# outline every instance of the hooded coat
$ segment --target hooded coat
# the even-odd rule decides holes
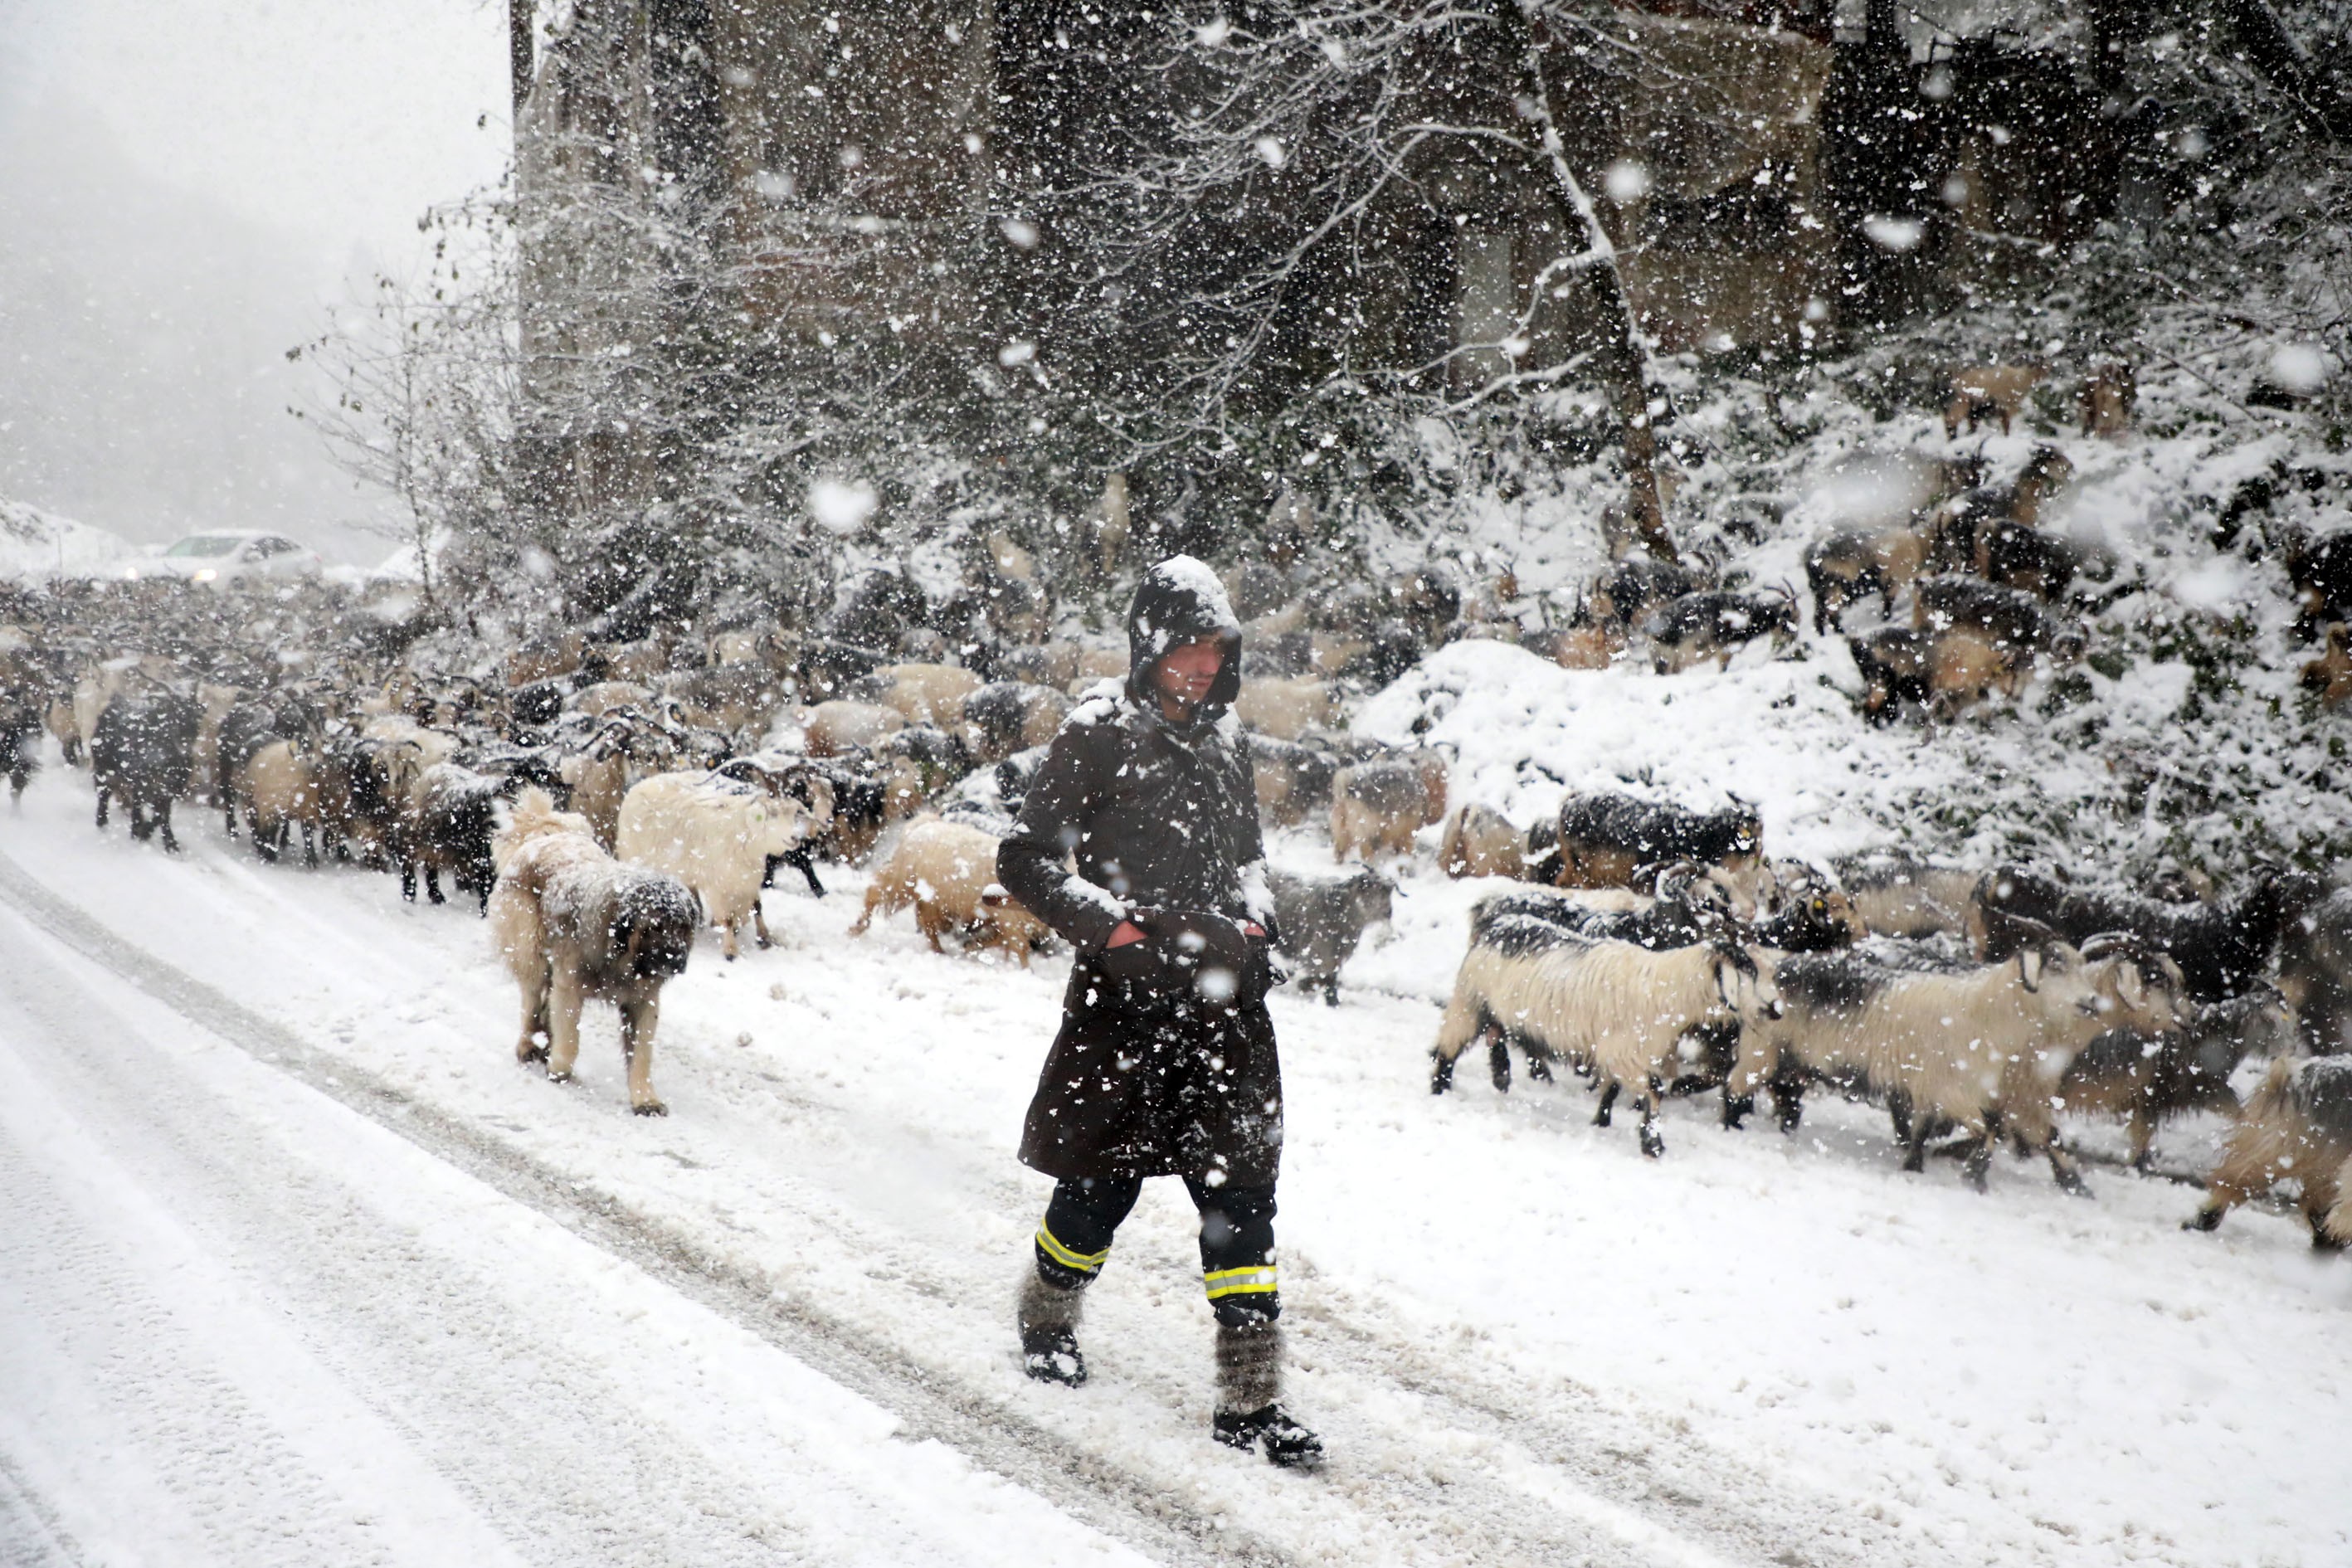
[[[1240,688],[1241,627],[1214,576],[1199,562],[1179,555],[1147,571],[1129,609],[1130,670],[1125,682],[1097,686],[1066,720],[1029,785],[1016,831],[999,847],[997,876],[1007,890],[1077,949],[1062,1020],[1026,1118],[1020,1157],[1055,1178],[1181,1174],[1245,1185],[1273,1184],[1282,1138],[1280,1072],[1274,1032],[1265,1006],[1270,938],[1245,935],[1245,921],[1273,931],[1251,758],[1230,705]],[[1224,658],[1203,703],[1183,722],[1166,718],[1153,695],[1153,668],[1172,647],[1214,639]],[[1147,940],[1109,951],[1105,944],[1122,920],[1135,921]]]

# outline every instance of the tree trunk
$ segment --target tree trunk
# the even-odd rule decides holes
[[[1578,270],[1589,298],[1589,316],[1601,335],[1597,357],[1601,379],[1622,427],[1622,456],[1628,483],[1626,515],[1632,532],[1655,558],[1671,563],[1678,556],[1666,524],[1656,471],[1655,409],[1668,403],[1652,371],[1650,346],[1624,286],[1614,245],[1590,197],[1568,161],[1543,67],[1540,42],[1520,0],[1504,0],[1497,12],[1507,52],[1519,60],[1525,94],[1540,142],[1529,160],[1567,234],[1583,234],[1587,247]]]
[[[509,0],[509,37],[512,116],[516,125],[520,126],[534,78],[535,58],[533,33],[534,0]]]

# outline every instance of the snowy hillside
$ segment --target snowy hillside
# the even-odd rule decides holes
[[[110,531],[41,510],[27,504],[0,500],[0,577],[42,582],[54,578],[110,577],[142,553],[142,549]]]

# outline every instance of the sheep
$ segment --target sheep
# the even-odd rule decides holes
[[[509,688],[523,687],[541,680],[571,674],[580,669],[586,649],[586,637],[577,630],[541,633],[520,642],[505,662],[504,678]]]
[[[1004,652],[997,661],[998,679],[1065,690],[1079,679],[1079,647],[1076,644],[1067,642],[1013,647]]]
[[[194,770],[195,740],[202,715],[193,700],[168,689],[140,693],[125,692],[110,698],[96,716],[89,741],[89,755],[97,795],[96,825],[102,829],[108,826],[110,798],[120,797],[127,807],[132,838],[143,842],[159,829],[164,850],[176,853],[178,847],[170,816],[173,802],[189,794]]]
[[[1724,810],[1703,814],[1668,804],[1654,804],[1615,794],[1568,795],[1557,814],[1558,884],[1566,887],[1628,887],[1639,867],[1681,858],[1720,867],[1736,874],[1752,872],[1761,861],[1762,823],[1753,808],[1738,803]]]
[[[557,811],[545,791],[526,787],[493,848],[497,887],[485,909],[494,942],[520,986],[521,1020],[515,1053],[520,1062],[544,1061],[550,1080],[568,1081],[576,1063],[582,1004],[591,996],[617,1004],[632,1111],[642,1116],[667,1114],[651,1082],[652,1054],[662,985],[687,969],[698,915],[692,893],[673,877],[614,862],[596,842],[583,817]]]
[[[1302,822],[1310,813],[1329,807],[1333,780],[1340,765],[1337,758],[1318,747],[1252,732],[1246,736],[1260,812],[1265,818],[1286,826]]]
[[[908,663],[885,666],[851,686],[852,697],[895,710],[911,725],[947,726],[961,722],[963,701],[979,689],[983,682],[971,670],[946,665]]]
[[[2067,1113],[2120,1116],[2127,1122],[2133,1168],[2147,1169],[2153,1135],[2162,1121],[2195,1110],[2213,1110],[2235,1117],[2241,1108],[2228,1080],[2248,1054],[2284,1055],[2293,1025],[2280,996],[2266,988],[2196,1010],[2177,1031],[2154,1034],[2130,1028],[2110,1030],[2092,1039],[2068,1064],[2059,1080],[2060,1103]]]
[[[2352,1204],[2345,1203],[2347,1174],[2352,1174],[2352,1058],[2324,1057],[2310,1059],[2283,1058],[2273,1062],[2247,1100],[2209,1181],[2207,1200],[2182,1228],[2210,1232],[2231,1210],[2292,1176],[2301,1186],[2299,1202],[2316,1247],[2332,1250],[2352,1244]]]
[[[1710,1030],[1737,1029],[1778,1011],[1769,980],[1742,948],[1723,942],[1656,952],[1628,942],[1590,938],[1540,919],[1507,918],[1494,921],[1475,936],[1459,971],[1433,1049],[1433,1094],[1448,1089],[1459,1054],[1475,1038],[1487,1039],[1498,1089],[1507,1086],[1507,1041],[1514,1037],[1591,1068],[1601,1090],[1594,1124],[1606,1127],[1622,1085],[1635,1085],[1641,1151],[1652,1158],[1664,1152],[1654,1117],[1667,1086],[1677,1076],[1685,1037]]]
[[[1411,855],[1416,830],[1443,821],[1445,811],[1446,769],[1444,759],[1434,752],[1354,764],[1338,770],[1332,780],[1331,829],[1334,860],[1342,863],[1352,854],[1368,860],[1381,853]]]
[[[820,703],[811,710],[803,727],[804,747],[811,757],[834,757],[877,744],[887,736],[907,727],[908,720],[895,709],[864,701],[835,700]]]
[[[743,662],[689,674],[667,676],[661,682],[662,692],[677,703],[682,716],[690,724],[706,726],[733,734],[766,726],[782,702],[782,678],[762,662]]]
[[[1572,890],[1534,886],[1489,894],[1474,904],[1471,921],[1473,941],[1496,923],[1523,919],[1545,921],[1589,938],[1632,942],[1656,952],[1735,937],[1738,922],[1727,885],[1691,863],[1682,861],[1662,870],[1654,881],[1655,897],[1623,889]]]
[[[1957,438],[1964,423],[1972,433],[1980,420],[1998,417],[2003,435],[2010,435],[2013,419],[2021,412],[2032,389],[2048,377],[2048,367],[2035,364],[1972,366],[1954,372],[1949,381],[1949,392],[1944,406],[1943,418],[1948,438]]]
[[[1905,855],[1853,858],[1835,864],[1841,884],[1867,934],[1916,940],[1961,929],[1979,873],[1935,866]]]
[[[1727,667],[1733,655],[1756,639],[1769,638],[1776,647],[1785,643],[1797,626],[1793,596],[1759,596],[1712,591],[1684,595],[1659,607],[1643,621],[1641,630],[1654,651],[1654,665],[1658,674],[1682,673],[1712,658]]]
[[[1297,742],[1309,729],[1336,726],[1341,718],[1339,693],[1328,682],[1310,677],[1290,679],[1256,679],[1244,680],[1232,708],[1245,729],[1283,740]]]
[[[975,689],[960,705],[960,737],[976,763],[990,765],[1020,752],[1049,743],[1074,704],[1060,689],[1002,679]]]
[[[2019,865],[1999,867],[1979,879],[1967,910],[1966,927],[1972,949],[1982,962],[1997,963],[2045,931],[2079,942],[2098,932],[2130,932],[2179,964],[2191,1000],[2207,1004],[2240,994],[2263,974],[2283,931],[2320,900],[2320,885],[2308,875],[2262,868],[2249,889],[2231,904],[2178,903],[2073,889]]]
[[[716,774],[672,772],[647,778],[629,790],[619,818],[616,858],[668,873],[685,882],[701,902],[706,921],[721,928],[723,955],[730,963],[739,956],[740,927],[749,916],[760,948],[773,945],[759,901],[770,858],[788,855],[824,825],[801,801],[776,797],[764,788]]]
[[[918,926],[936,953],[943,951],[940,937],[952,930],[962,933],[967,945],[995,948],[1016,956],[1025,970],[1033,949],[1049,938],[1048,928],[994,881],[998,838],[977,828],[932,817],[913,822],[877,870],[850,935],[864,935],[877,913],[887,916],[912,905]]]
[[[2171,961],[2113,938],[2080,950],[2058,941],[2023,949],[2008,962],[1958,972],[1906,970],[1847,952],[1779,957],[1770,965],[1782,1005],[1780,1017],[1743,1034],[1738,1064],[1724,1088],[1725,1121],[1734,1126],[1759,1083],[1773,1085],[1784,1130],[1795,1126],[1802,1074],[1854,1079],[1889,1101],[1906,1129],[1905,1171],[1923,1169],[1926,1140],[1943,1123],[1958,1124],[1968,1135],[1967,1181],[1981,1192],[1997,1137],[2005,1131],[2024,1149],[2044,1154],[2061,1188],[2084,1191],[2073,1160],[2056,1142],[2053,1106],[2062,1075],[2076,1052],[2110,1027],[2161,1032],[2178,1024],[2183,986]]]
[[[1367,926],[1390,921],[1395,883],[1366,865],[1358,867],[1339,878],[1316,880],[1277,869],[1267,871],[1267,881],[1274,899],[1279,952],[1292,963],[1293,977],[1305,991],[1321,990],[1328,1005],[1338,1005],[1337,973],[1357,949]]]
[[[275,740],[260,747],[244,763],[238,774],[239,793],[246,801],[247,818],[255,851],[265,861],[276,861],[293,830],[299,827],[306,865],[315,866],[326,825],[322,773],[314,754],[307,748],[287,740]]]

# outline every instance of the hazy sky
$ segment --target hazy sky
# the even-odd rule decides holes
[[[372,561],[389,550],[353,527],[384,504],[354,489],[284,406],[316,400],[318,390],[283,352],[322,328],[325,310],[380,268],[405,274],[418,264],[417,215],[499,177],[509,149],[504,4],[479,0],[0,0],[0,493],[150,542],[203,525],[281,528],[338,557]]]

